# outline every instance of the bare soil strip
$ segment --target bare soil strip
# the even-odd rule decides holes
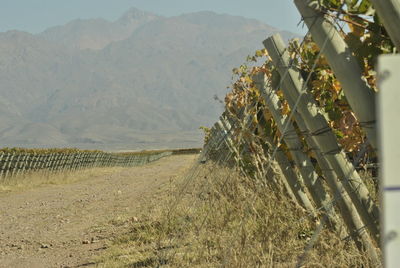
[[[27,190],[0,194],[0,267],[87,267],[95,264],[91,261],[107,248],[107,243],[117,235],[119,231],[115,224],[108,224],[119,218],[130,217],[134,220],[135,213],[139,214],[140,204],[149,201],[162,187],[166,187],[175,178],[184,174],[196,159],[198,155],[176,155],[168,157],[147,165],[130,168],[115,168],[114,170],[100,169],[92,177],[68,184],[52,185],[47,185]]]

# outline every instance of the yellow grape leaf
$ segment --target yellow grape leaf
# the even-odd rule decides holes
[[[357,36],[358,37],[362,37],[365,33],[365,29],[362,27],[358,25],[358,23],[353,20],[352,19],[351,17],[346,15],[344,17],[347,22],[349,28],[353,35]]]
[[[316,43],[312,42],[310,46],[310,51],[313,53],[315,53],[319,51],[319,48]]]
[[[245,76],[244,80],[245,80],[246,83],[251,84],[253,82],[251,78],[249,76]]]
[[[317,158],[315,152],[312,150],[307,150],[307,155],[311,158],[317,159],[315,158]]]
[[[250,87],[252,88],[249,88],[249,93],[250,91],[253,95],[254,93],[254,96],[258,98],[260,96],[260,92],[259,92],[258,88],[254,87]]]
[[[323,55],[319,57],[318,64],[320,66],[324,66],[329,65],[329,64],[325,56],[323,56]]]
[[[272,117],[272,115],[269,110],[265,109],[263,112],[263,115],[266,121],[270,120]]]
[[[270,54],[268,52],[265,48],[261,50],[263,54],[263,55],[267,56]]]
[[[312,83],[313,88],[321,88],[323,87],[325,82],[322,80],[313,80]]]
[[[273,138],[274,144],[275,142],[277,147],[278,145],[278,147],[282,145],[281,144],[280,139],[281,135],[279,131],[280,130],[276,130],[275,136]]]
[[[263,50],[257,50],[255,54],[256,57],[261,57],[265,54],[261,51]]]
[[[258,126],[259,122],[257,118],[257,116],[254,116],[253,118],[253,122],[256,126],[257,124]]]
[[[337,80],[336,79],[333,83],[333,87],[336,92],[338,93],[340,92],[342,88],[340,82]]]
[[[282,114],[284,115],[288,115],[290,113],[290,109],[289,105],[287,101],[283,101],[282,106]]]

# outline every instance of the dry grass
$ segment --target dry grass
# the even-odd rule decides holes
[[[119,171],[123,167],[107,167],[103,168],[95,168],[85,169],[74,171],[57,172],[41,171],[31,172],[11,177],[0,178],[0,193],[22,191],[46,185],[54,184],[55,185],[74,183],[75,182],[92,178],[95,176],[108,175],[112,174]]]
[[[371,267],[369,258],[359,252],[352,241],[343,241],[327,228],[323,228],[316,241],[310,249],[305,251],[318,224],[304,213],[302,209],[289,202],[287,198],[258,183],[251,179],[239,175],[236,171],[211,164],[206,164],[194,169],[187,177],[179,179],[167,189],[162,189],[152,203],[143,207],[143,214],[136,219],[123,220],[117,224],[127,225],[125,233],[115,238],[106,253],[97,260],[99,267],[297,267],[366,267]]]

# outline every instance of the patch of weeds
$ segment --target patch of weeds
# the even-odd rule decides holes
[[[127,233],[115,240],[110,249],[98,261],[99,267],[273,267],[295,267],[300,258],[307,267],[333,266],[338,267],[371,267],[369,257],[358,250],[352,240],[343,241],[332,231],[324,226],[316,242],[305,252],[317,226],[315,219],[306,216],[305,211],[288,200],[284,195],[255,182],[250,178],[241,176],[236,170],[210,164],[202,165],[188,177],[177,180],[177,184],[168,188],[143,210],[147,212],[143,214],[138,222],[130,222]]]

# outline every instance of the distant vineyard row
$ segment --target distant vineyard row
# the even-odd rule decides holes
[[[35,149],[13,148],[4,148],[0,150],[0,177],[6,177],[19,175],[27,172],[43,170],[55,172],[62,171],[80,170],[84,168],[101,167],[128,167],[137,166],[149,163],[170,155],[177,154],[186,154],[197,153],[201,150],[196,148],[188,149],[164,150],[145,151],[137,152],[110,153],[99,151],[94,151],[74,149]]]

